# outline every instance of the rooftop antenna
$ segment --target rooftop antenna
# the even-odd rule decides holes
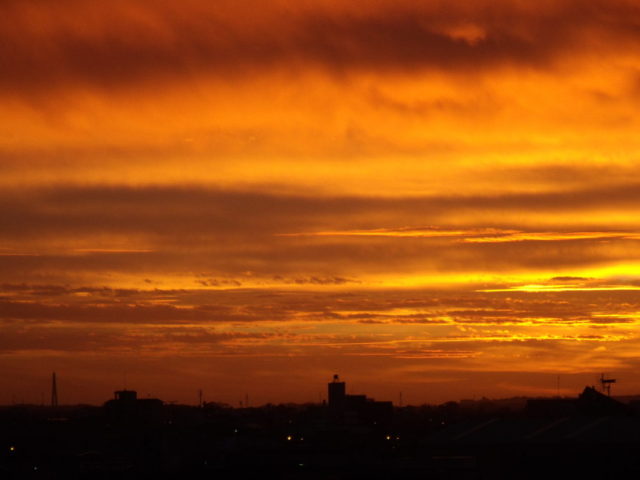
[[[52,374],[52,379],[51,400],[51,406],[53,407],[57,407],[58,405],[57,384],[56,374],[54,371]]]
[[[199,401],[198,405],[201,409],[203,406],[203,393],[202,389],[199,389],[198,392]]]
[[[607,393],[607,396],[611,396],[611,384],[616,383],[616,379],[608,378],[606,378],[604,373],[602,373],[600,379],[601,386],[603,393]]]

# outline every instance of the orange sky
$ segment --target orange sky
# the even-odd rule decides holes
[[[194,403],[201,387],[206,399],[236,404],[247,392],[254,402],[319,401],[333,372],[341,373],[353,392],[396,401],[400,390],[409,404],[464,398],[556,394],[558,374],[562,394],[574,394],[604,371],[620,379],[614,393],[640,393],[640,333],[640,138],[640,6],[631,1],[420,1],[394,0],[338,1],[116,0],[104,3],[75,0],[6,0],[0,20],[0,342],[1,402],[39,402],[52,370],[58,371],[60,401],[101,403],[123,384],[166,400]]]

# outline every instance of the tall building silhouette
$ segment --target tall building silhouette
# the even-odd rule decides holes
[[[329,407],[333,409],[340,409],[344,407],[344,405],[346,394],[346,383],[339,380],[339,374],[334,374],[332,382],[328,383],[328,397]]]

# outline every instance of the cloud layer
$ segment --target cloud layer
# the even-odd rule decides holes
[[[580,50],[606,50],[611,42],[623,42],[629,48],[640,40],[636,30],[640,11],[632,2],[539,2],[535,8],[516,2],[421,2],[365,2],[354,8],[327,1],[293,5],[288,2],[217,2],[215,7],[206,2],[192,1],[181,3],[180,8],[168,1],[112,2],[106,6],[77,1],[54,2],[35,1],[31,2],[6,2],[2,25],[3,37],[1,56],[7,68],[3,79],[3,87],[47,89],[74,84],[85,84],[107,88],[143,81],[163,81],[202,73],[223,79],[266,69],[302,69],[318,67],[339,74],[356,70],[409,73],[425,69],[471,72],[498,67],[545,67]]]
[[[69,401],[103,401],[127,371],[143,389],[165,398],[189,401],[187,392],[222,384],[214,399],[235,403],[251,384],[256,401],[316,400],[324,382],[337,370],[374,396],[394,399],[400,389],[414,401],[440,401],[467,396],[495,394],[555,393],[558,372],[566,379],[565,394],[572,394],[602,371],[615,373],[628,393],[637,393],[640,243],[638,140],[640,8],[632,1],[441,1],[219,1],[112,1],[105,5],[77,0],[7,0],[0,21],[0,96],[4,104],[0,124],[0,349],[5,391],[30,396],[54,367],[68,380]]]

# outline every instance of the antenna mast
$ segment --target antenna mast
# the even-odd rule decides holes
[[[603,393],[607,393],[607,396],[611,396],[611,384],[616,383],[616,379],[606,378],[604,373],[602,373],[600,379],[601,386]]]
[[[57,385],[56,374],[54,371],[52,374],[52,379],[51,400],[51,406],[53,407],[57,407],[58,405]]]

